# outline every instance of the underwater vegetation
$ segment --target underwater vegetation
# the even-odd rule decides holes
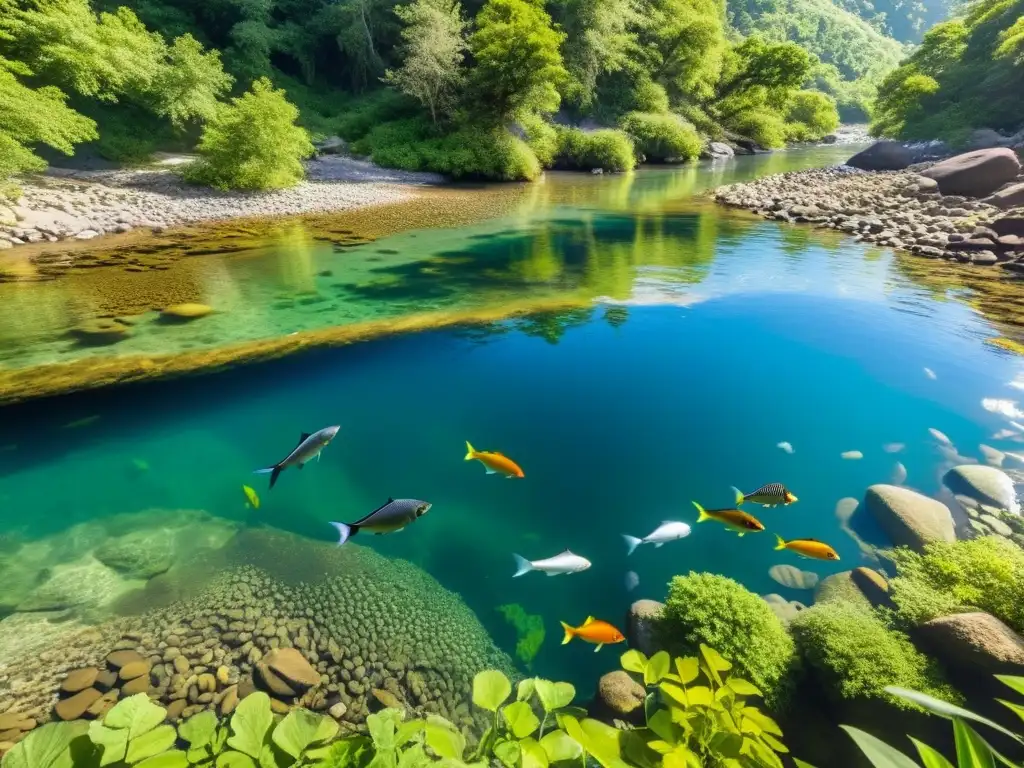
[[[542,646],[546,634],[542,616],[537,614],[528,614],[520,604],[507,604],[496,608],[514,628],[516,632],[516,656],[525,666],[529,670],[534,659]]]

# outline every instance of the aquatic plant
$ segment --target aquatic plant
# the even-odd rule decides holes
[[[677,654],[695,653],[701,643],[716,649],[736,666],[739,673],[764,692],[765,701],[774,706],[784,701],[790,685],[790,673],[796,662],[794,643],[785,627],[766,602],[734,580],[718,575],[692,572],[686,576],[676,576],[671,580],[662,624],[667,650]]]
[[[972,721],[992,728],[1024,746],[1024,739],[1021,735],[971,711],[920,692],[896,687],[887,687],[887,692],[896,697],[909,701],[931,713],[950,720],[953,726],[957,768],[976,768],[980,766],[994,766],[997,760],[1003,764],[1014,768],[1015,764],[998,753],[967,721]],[[917,765],[903,753],[870,734],[851,726],[842,725],[843,729],[848,733],[875,768],[913,768]],[[925,768],[955,768],[939,751],[914,738],[910,737]],[[1018,693],[1024,694],[1024,677],[996,675],[995,677]],[[997,699],[1002,704],[1024,719],[1024,704]]]
[[[517,634],[516,655],[529,670],[543,642],[546,634],[542,616],[535,614],[528,614],[520,604],[507,604],[496,608],[515,629]]]
[[[899,575],[889,583],[899,619],[913,626],[943,615],[974,608],[990,613],[1018,631],[1024,631],[1024,549],[1001,537],[988,536],[974,539],[949,543],[935,542],[926,546],[923,554],[901,547],[890,553]]]
[[[646,728],[629,731],[625,746],[626,756],[641,765],[660,765],[664,768],[699,766],[706,768],[745,766],[782,767],[779,754],[789,752],[782,742],[782,731],[774,721],[749,702],[750,697],[762,696],[761,690],[751,682],[729,674],[734,666],[714,649],[700,643],[699,656],[673,659],[663,650],[648,658],[637,650],[629,650],[620,657],[623,669],[638,676],[650,691],[645,707]]]
[[[836,601],[819,604],[799,613],[790,624],[801,657],[814,671],[829,692],[842,700],[860,697],[883,699],[903,708],[911,706],[905,700],[895,699],[886,693],[886,686],[894,685],[925,691],[933,695],[959,699],[958,694],[943,680],[935,663],[916,649],[907,636],[886,626],[876,614],[862,605],[844,601]]]

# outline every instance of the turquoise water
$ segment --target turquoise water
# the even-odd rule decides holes
[[[614,666],[615,651],[577,643],[562,647],[559,620],[577,624],[590,614],[619,624],[632,599],[663,599],[670,577],[693,570],[727,574],[756,591],[811,603],[812,592],[785,588],[770,578],[768,568],[784,562],[823,576],[869,562],[835,517],[836,502],[892,477],[897,459],[907,468],[907,486],[938,495],[945,461],[928,429],[940,429],[968,456],[982,443],[1013,450],[1015,443],[990,439],[1009,419],[982,405],[983,398],[1013,399],[1021,359],[982,342],[999,333],[962,301],[937,298],[904,276],[891,254],[734,214],[715,213],[703,204],[702,212],[662,214],[646,240],[631,213],[564,209],[541,228],[527,217],[500,237],[481,239],[439,278],[436,286],[471,291],[543,256],[551,270],[532,274],[539,291],[586,278],[612,292],[574,310],[384,339],[207,376],[96,391],[5,408],[0,416],[0,521],[7,533],[38,537],[99,517],[145,509],[194,509],[327,541],[335,535],[327,521],[355,521],[390,497],[428,500],[432,511],[397,535],[353,539],[384,554],[409,559],[460,595],[510,654],[515,637],[495,608],[513,602],[542,617],[548,634],[533,670],[591,690],[597,676]],[[697,525],[692,499],[709,508],[731,506],[733,485],[749,491],[767,482],[783,482],[800,497],[793,507],[753,511],[768,531],[739,538],[712,521]],[[343,428],[316,464],[283,473],[272,492],[253,470],[286,456],[301,434],[333,424]],[[593,561],[590,571],[552,579],[535,572],[513,581],[513,552],[538,560],[567,548]],[[620,534],[646,535],[665,519],[691,522],[692,535],[658,549],[643,545],[628,559]],[[842,557],[838,563],[803,560],[773,549],[775,532],[788,539],[814,537],[830,543]],[[512,457],[526,472],[522,481],[487,475],[478,463],[463,461],[465,442]],[[405,301],[430,298],[432,282],[422,275],[394,282]],[[246,510],[241,484],[252,484],[263,501],[259,511]],[[877,531],[858,518],[856,528],[866,540],[884,543]],[[715,216],[713,235],[701,238],[699,226]],[[628,593],[624,575],[633,570],[640,586]],[[899,455],[882,450],[890,443],[906,444]],[[860,461],[841,458],[845,451],[861,451]]]

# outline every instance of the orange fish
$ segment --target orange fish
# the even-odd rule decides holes
[[[605,644],[612,644],[625,641],[625,637],[619,630],[609,623],[602,620],[597,620],[592,616],[588,616],[581,626],[574,628],[564,622],[560,622],[564,630],[563,645],[569,643],[575,636],[585,641],[596,644],[595,652],[599,651]]]
[[[521,468],[511,459],[498,452],[476,451],[468,441],[466,441],[467,453],[464,458],[466,461],[477,460],[483,464],[488,474],[502,474],[509,478],[523,478],[524,474]]]
[[[833,560],[837,561],[841,558],[832,547],[825,543],[812,538],[786,541],[776,534],[777,541],[776,550],[790,550],[803,557],[824,560]]]

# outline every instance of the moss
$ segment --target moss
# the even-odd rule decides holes
[[[791,672],[796,661],[794,643],[785,627],[766,602],[734,580],[713,574],[691,572],[688,576],[675,576],[670,584],[662,625],[663,635],[671,651],[679,655],[695,653],[700,643],[713,647],[738,667],[740,676],[748,679],[764,691],[766,701],[771,705],[784,703],[791,684]]]
[[[508,604],[496,608],[515,629],[517,634],[516,655],[524,664],[528,670],[542,645],[546,635],[542,616],[534,614],[528,614],[520,604]]]

